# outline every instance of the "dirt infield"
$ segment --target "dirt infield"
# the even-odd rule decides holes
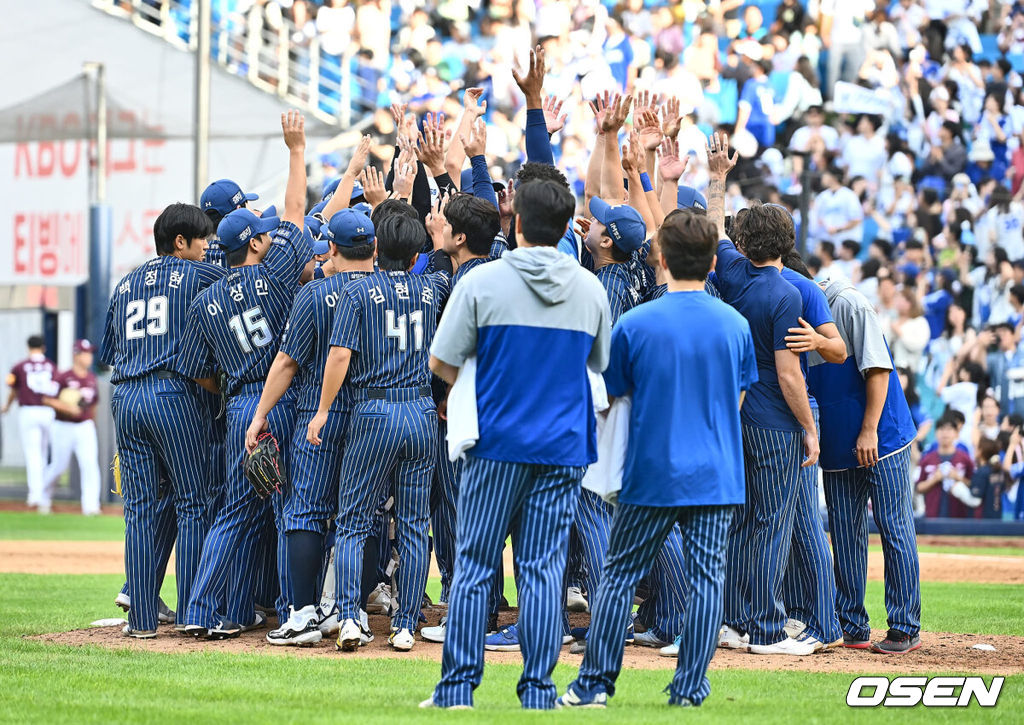
[[[717,650],[711,669],[753,669],[819,672],[882,672],[889,673],[964,672],[1007,675],[1024,672],[1024,638],[1018,637],[924,632],[922,636],[923,648],[907,655],[897,656],[874,655],[868,652],[841,649],[807,657],[757,656],[737,651]],[[171,653],[210,651],[270,655],[341,659],[350,657],[395,658],[417,658],[440,662],[442,645],[418,640],[412,653],[400,653],[387,646],[388,619],[374,615],[370,619],[376,640],[356,653],[338,653],[332,638],[310,647],[296,648],[271,646],[264,639],[266,630],[247,633],[237,639],[217,642],[198,641],[191,637],[175,633],[171,627],[161,627],[158,638],[151,640],[134,640],[123,637],[120,627],[101,627],[40,635],[30,638],[54,644],[77,646],[91,645],[114,649]],[[623,668],[644,669],[673,669],[675,660],[660,657],[655,649],[636,646],[626,646]],[[487,652],[486,659],[488,663],[519,664],[522,660],[519,652]],[[579,666],[582,659],[564,647],[559,661],[570,666]],[[589,615],[571,615],[573,626],[586,626]],[[502,623],[515,621],[516,611],[502,613]],[[996,651],[975,650],[970,647],[980,643],[992,645]],[[440,610],[427,612],[431,625],[438,621]],[[879,640],[885,633],[877,630],[873,636]]]
[[[0,540],[0,573],[72,574],[123,574],[123,543],[114,541],[100,541]],[[920,553],[921,577],[923,581],[1024,584],[1024,557],[926,553]],[[870,552],[868,578],[881,581],[883,574],[883,561],[880,552]],[[431,576],[438,576],[432,561]],[[506,558],[511,556],[511,549],[506,549]],[[511,558],[505,571],[511,571]],[[173,572],[173,560],[169,567]]]

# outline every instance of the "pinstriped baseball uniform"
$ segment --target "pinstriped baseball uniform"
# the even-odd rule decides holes
[[[881,535],[885,568],[885,600],[889,627],[910,635],[919,633],[921,612],[919,571],[912,503],[913,492],[909,472],[909,445],[917,433],[875,311],[868,300],[848,282],[837,280],[829,284],[825,293],[849,355],[844,365],[818,364],[814,358],[808,376],[810,388],[821,404],[821,464],[824,471],[824,487],[832,536],[837,588],[837,609],[843,632],[859,640],[870,639],[870,626],[864,600],[866,583],[868,534],[867,499],[871,499],[873,517]],[[871,468],[858,467],[855,450],[865,410],[866,388],[862,373],[872,369],[889,370],[888,390],[877,430],[879,462]]]
[[[789,328],[797,326],[802,307],[800,293],[772,266],[756,267],[740,253],[729,239],[719,240],[715,280],[724,300],[738,310],[749,321],[757,358],[758,380],[751,388],[741,409],[747,491],[746,505],[737,510],[730,528],[726,571],[727,589],[725,622],[741,632],[749,632],[751,644],[772,644],[785,640],[786,613],[781,605],[781,586],[789,558],[800,480],[800,465],[803,459],[803,431],[782,394],[775,365],[775,351],[788,351],[785,339]]]
[[[387,498],[389,485],[394,487],[397,545],[400,563],[396,580],[398,607],[391,626],[415,631],[429,566],[429,499],[437,446],[437,414],[430,390],[428,351],[436,329],[438,316],[450,289],[450,277],[443,273],[417,275],[396,271],[379,271],[353,282],[341,291],[329,344],[353,351],[346,378],[352,390],[353,404],[341,470],[335,550],[337,579],[336,594],[340,619],[358,619],[363,553],[366,540],[373,534],[376,508]]]
[[[441,361],[459,368],[474,353],[477,359],[477,404],[480,438],[468,457],[460,485],[457,530],[457,561],[450,602],[440,681],[433,696],[437,706],[469,705],[483,674],[483,651],[488,595],[508,529],[514,532],[514,553],[521,585],[519,632],[525,667],[517,691],[525,708],[550,709],[557,694],[551,676],[561,644],[563,585],[569,529],[585,466],[596,460],[596,424],[586,370],[602,371],[607,363],[610,329],[607,297],[599,282],[575,260],[552,247],[523,247],[467,275],[450,299],[431,351]]]
[[[261,561],[257,559],[262,527],[272,506],[279,509],[280,497],[259,499],[244,475],[245,435],[257,407],[265,379],[277,351],[279,339],[291,309],[298,280],[313,252],[299,226],[282,220],[261,263],[233,268],[227,277],[204,290],[191,305],[186,332],[182,339],[177,369],[194,378],[208,377],[214,365],[225,373],[227,402],[226,481],[224,500],[204,544],[203,553],[184,623],[212,628],[221,617],[248,626],[254,619],[254,584]],[[268,414],[269,432],[283,443],[290,439],[294,420],[293,399],[289,395]],[[283,445],[282,456],[287,472],[288,446]],[[227,611],[217,610],[226,591]],[[282,597],[277,606],[280,615],[287,606]]]
[[[123,278],[115,288],[108,311],[99,360],[112,367],[115,390],[111,402],[120,457],[126,528],[126,573],[131,606],[128,625],[135,630],[154,630],[157,623],[157,577],[154,544],[159,471],[166,472],[173,491],[177,519],[176,574],[178,602],[188,602],[208,523],[209,419],[198,403],[195,384],[181,376],[174,368],[189,306],[198,294],[226,274],[220,267],[162,255],[146,263]]]

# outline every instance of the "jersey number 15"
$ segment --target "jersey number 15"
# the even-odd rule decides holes
[[[235,315],[231,317],[228,324],[234,334],[239,345],[244,353],[251,353],[254,347],[263,347],[270,343],[273,338],[268,321],[263,317],[260,307],[256,306],[245,311],[240,315]]]
[[[424,342],[423,319],[423,310],[414,311],[407,315],[403,314],[396,318],[393,310],[386,310],[387,337],[397,339],[400,352],[405,352],[409,347],[408,334],[408,328],[412,327],[412,345],[414,351],[422,351]]]

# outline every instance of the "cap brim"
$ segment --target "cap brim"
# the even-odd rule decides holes
[[[258,195],[253,193],[249,193],[244,195],[246,200],[249,201],[253,201],[259,199]]]
[[[255,232],[259,234],[266,233],[276,230],[280,225],[280,218],[276,216],[260,216],[255,225]]]
[[[609,215],[611,207],[607,202],[597,197],[593,197],[590,201],[590,204],[589,208],[591,213],[598,222],[605,225]]]
[[[275,205],[269,205],[266,209],[262,210],[260,216],[263,217],[278,217],[277,211]]]

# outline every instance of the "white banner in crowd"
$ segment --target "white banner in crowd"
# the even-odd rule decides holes
[[[885,115],[890,111],[892,104],[891,96],[887,91],[880,89],[876,90],[870,89],[848,82],[839,81],[835,83],[833,94],[833,110],[837,113],[863,113]]]

